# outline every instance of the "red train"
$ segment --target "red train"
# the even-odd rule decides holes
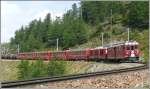
[[[35,60],[37,59],[50,60],[55,58],[65,60],[94,60],[92,61],[97,60],[111,60],[122,61],[124,60],[137,61],[139,57],[140,53],[139,49],[138,48],[138,44],[139,46],[138,42],[134,41],[125,41],[127,42],[123,42],[110,45],[102,46],[104,47],[91,48],[76,50],[69,50],[61,51],[57,51],[49,52],[51,51],[35,52],[29,52],[19,53],[17,57],[17,58],[22,59],[35,59]]]

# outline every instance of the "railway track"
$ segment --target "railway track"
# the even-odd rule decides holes
[[[51,77],[39,78],[28,80],[11,81],[9,82],[2,82],[1,85],[2,88],[7,88],[20,86],[34,84],[49,82],[53,82],[67,80],[82,78],[87,77],[97,76],[110,74],[119,73],[131,71],[141,70],[143,69],[147,69],[148,67],[148,65],[142,65],[144,66],[133,67],[131,68],[119,69],[107,71],[96,72],[90,73],[79,74],[73,75],[63,76]]]

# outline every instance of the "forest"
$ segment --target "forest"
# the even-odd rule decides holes
[[[15,33],[15,37],[11,38],[11,40],[10,44],[12,48],[19,44],[20,46],[20,52],[39,51],[51,50],[55,50],[56,48],[56,40],[58,37],[59,41],[59,50],[63,50],[68,48],[72,48],[91,47],[101,46],[101,40],[100,36],[103,31],[104,35],[104,40],[105,44],[109,43],[111,38],[118,41],[123,40],[127,40],[127,38],[126,31],[129,26],[130,30],[130,39],[138,41],[140,44],[140,48],[142,52],[143,57],[148,60],[148,39],[149,33],[148,35],[149,21],[149,6],[148,1],[114,1],[116,2],[108,1],[110,2],[102,1],[81,1],[79,7],[75,4],[72,5],[72,8],[65,13],[62,18],[56,16],[56,20],[52,21],[51,14],[52,13],[48,13],[44,20],[38,19],[40,20],[34,20],[30,22],[27,26],[21,26]],[[91,43],[95,45],[87,45],[85,46],[86,43]],[[96,44],[93,39],[99,39]]]

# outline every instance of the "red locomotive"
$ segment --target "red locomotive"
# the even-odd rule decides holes
[[[102,46],[104,47],[91,48],[75,50],[56,51],[50,52],[51,51],[46,52],[48,51],[40,52],[31,52],[19,53],[18,56],[19,59],[39,59],[50,60],[54,58],[65,60],[94,60],[92,61],[97,60],[113,60],[122,61],[124,60],[137,61],[139,57],[140,53],[139,54],[138,43],[135,41],[125,41],[127,42],[123,42],[110,45]]]

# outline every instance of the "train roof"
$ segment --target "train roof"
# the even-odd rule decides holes
[[[64,50],[67,51],[80,51],[88,49],[86,48],[77,48],[79,49],[74,49]]]
[[[104,45],[104,47],[109,48],[109,47],[113,47],[121,45],[136,45],[140,44],[136,41],[123,41],[119,42],[115,42],[107,45]]]
[[[103,46],[100,46],[95,48],[93,49],[105,49],[107,47]]]
[[[136,45],[140,44],[136,41],[129,41],[125,42],[125,45]]]

